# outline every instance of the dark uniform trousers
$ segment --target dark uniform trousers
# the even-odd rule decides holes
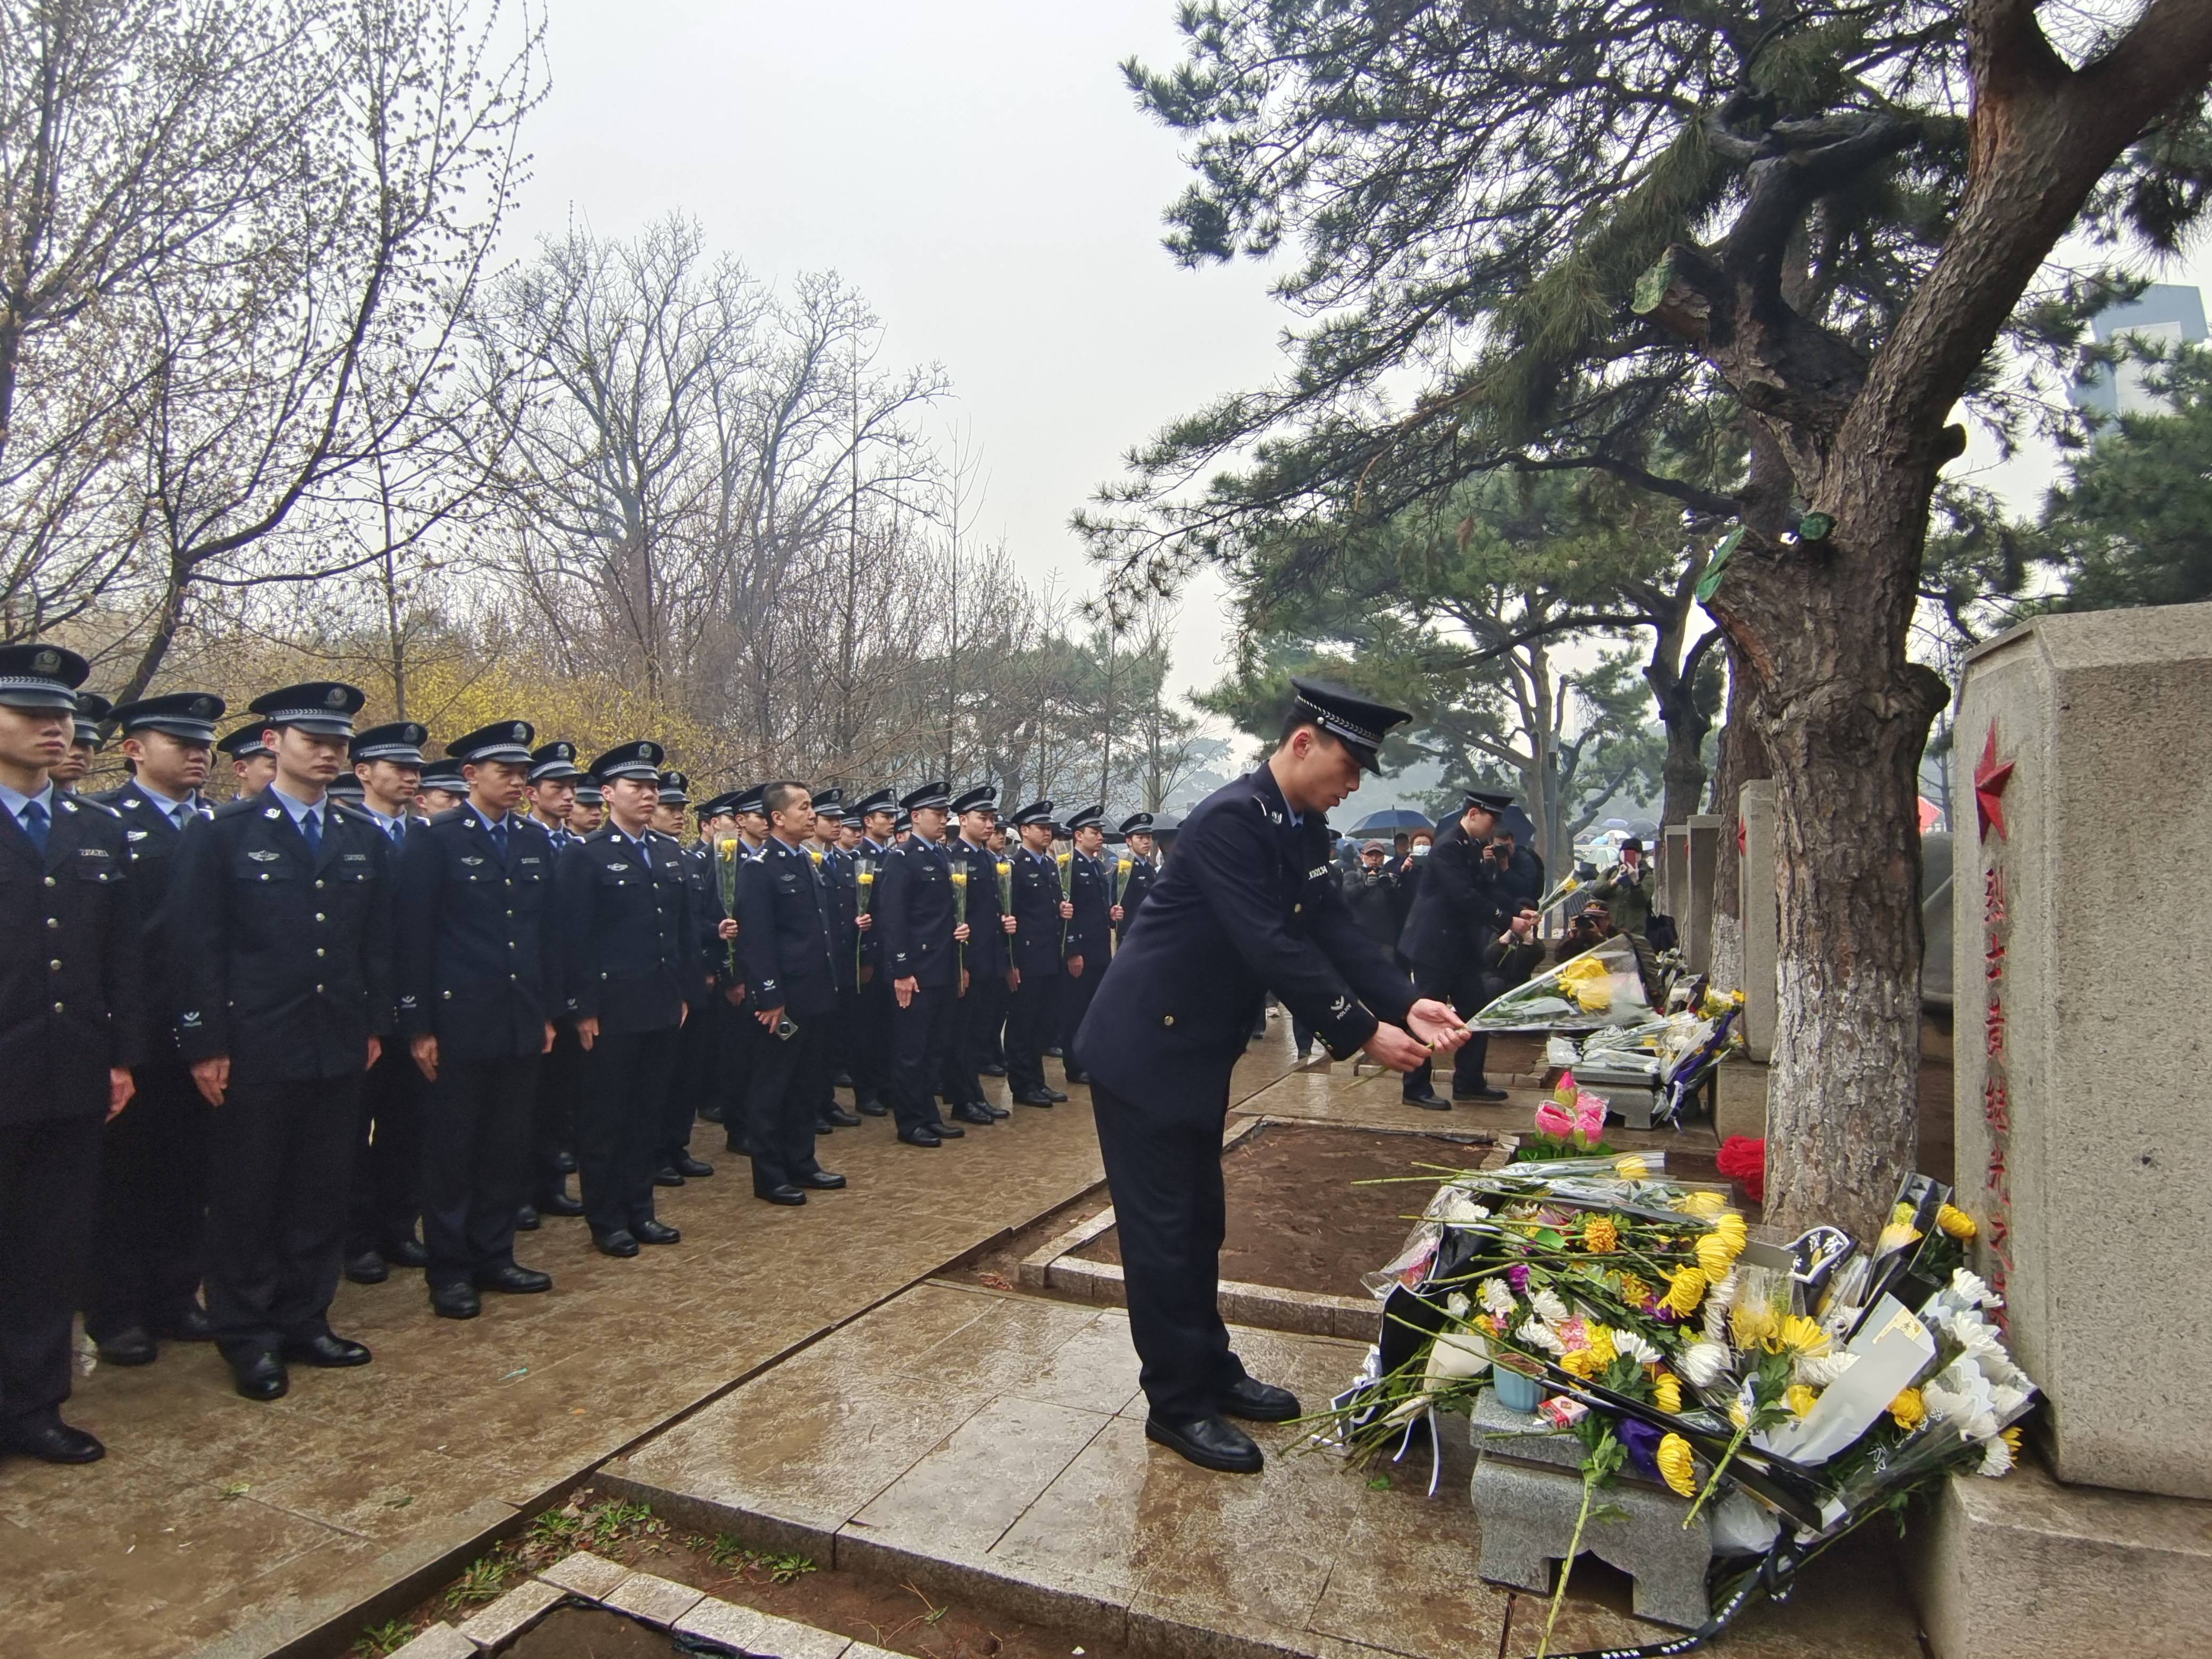
[[[893,1024],[895,1082],[891,1103],[900,1129],[915,1127],[938,1120],[934,1097],[945,1068],[947,1053],[954,1034],[959,1000],[957,983],[939,986],[916,985],[908,1006],[898,1008],[893,998]]]
[[[1217,1413],[1223,1394],[1245,1376],[1218,1308],[1218,1257],[1226,1227],[1220,1143],[1227,1110],[1193,1121],[1188,1114],[1149,1114],[1094,1081],[1091,1091],[1097,1130],[1115,1210],[1133,1345],[1141,1357],[1140,1382],[1154,1416],[1179,1421]]]
[[[583,1103],[578,1124],[581,1197],[588,1225],[596,1237],[654,1218],[653,1175],[657,1168],[666,1114],[662,1109],[678,1058],[681,1032],[674,1026],[652,1030],[599,1036],[586,1055]]]
[[[958,1000],[955,1039],[950,1048],[951,1060],[947,1078],[955,1103],[985,1102],[980,1079],[982,1067],[993,1059],[998,1048],[1000,1031],[1006,1021],[1008,994],[1002,971],[972,975],[965,994]]]
[[[1011,993],[1005,1027],[1005,1050],[1009,1085],[1017,1094],[1046,1088],[1042,1049],[1052,1042],[1054,1019],[1059,1003],[1060,975],[1024,973],[1019,985]]]
[[[423,1160],[423,1109],[425,1081],[404,1043],[394,1042],[368,1073],[362,1085],[349,1222],[345,1244],[348,1254],[384,1250],[414,1237],[422,1202],[419,1189]]]
[[[792,1017],[793,1032],[782,1039],[768,1030],[749,1010],[744,1016],[757,1035],[744,1112],[754,1187],[757,1194],[818,1171],[814,1123],[827,1071],[827,1042],[831,1016]]]
[[[752,1079],[762,1060],[764,1031],[755,1019],[750,997],[733,1006],[720,997],[714,1013],[717,1034],[718,1084],[723,1097],[725,1140],[727,1150],[735,1154],[750,1156],[748,1113]]]
[[[1419,996],[1449,1002],[1464,1021],[1507,988],[1502,979],[1473,963],[1455,971],[1416,963],[1412,965],[1413,983]],[[1451,1086],[1462,1095],[1484,1086],[1488,1033],[1479,1030],[1455,1053]],[[1426,1060],[1403,1078],[1403,1093],[1409,1097],[1432,1090],[1433,1064]]]
[[[688,1150],[697,1110],[715,1086],[715,1072],[720,1057],[720,1033],[709,1003],[719,999],[717,993],[702,993],[701,1000],[693,1006],[678,1036],[677,1058],[672,1072],[656,1148],[655,1170],[668,1165]]]
[[[855,991],[848,1067],[854,1080],[855,1103],[872,1101],[889,1106],[894,1103],[896,1077],[892,1030],[896,1004],[891,984],[878,965],[869,981]]]
[[[101,1121],[94,1115],[0,1126],[0,1214],[10,1234],[0,1254],[0,1423],[37,1419],[54,1412],[71,1394],[73,1318],[95,1202],[101,1156]]]
[[[135,1072],[136,1090],[128,1109],[109,1123],[105,1132],[93,1279],[85,1306],[86,1333],[100,1342],[135,1328],[158,1334],[172,1329],[188,1310],[196,1307],[205,1263],[205,1208],[211,1111],[185,1066],[173,1056],[143,1063]]]
[[[1059,1000],[1056,1014],[1056,1036],[1068,1058],[1064,1063],[1081,1067],[1073,1056],[1074,1038],[1086,1015],[1108,964],[1103,956],[1085,957],[1083,974],[1077,975],[1064,971],[1058,976]]]
[[[207,1298],[209,1316],[221,1351],[234,1362],[329,1333],[326,1313],[338,1281],[364,1078],[356,1072],[330,1079],[232,1081],[213,1117]]]
[[[421,1188],[424,1242],[428,1255],[427,1282],[432,1289],[470,1284],[476,1274],[512,1265],[517,1212],[530,1196],[533,1122],[545,1055],[441,1061],[437,1078],[427,1089],[422,1115]]]
[[[539,1202],[566,1191],[566,1176],[561,1167],[561,1156],[574,1152],[576,1107],[584,1069],[584,1053],[571,1024],[564,1019],[557,1024],[555,1043],[537,1068],[532,1130],[532,1176],[526,1201]]]

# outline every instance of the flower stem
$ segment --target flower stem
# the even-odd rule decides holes
[[[1561,1607],[1591,1506],[1592,1496],[1595,1483],[1588,1471],[1584,1471],[1581,1504],[1567,1553],[1560,1565],[1559,1580],[1547,1612],[1547,1615],[1534,1659],[1545,1659],[1554,1626]]]
[[[1748,1436],[1750,1427],[1747,1421],[1746,1425],[1736,1430],[1723,1454],[1716,1464],[1707,1481],[1698,1495],[1683,1524],[1685,1530],[1690,1527],[1716,1489],[1729,1463]]]

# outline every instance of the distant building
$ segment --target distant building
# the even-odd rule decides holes
[[[2203,343],[2209,336],[2202,294],[2196,286],[2154,284],[2136,300],[2107,307],[2092,320],[2093,336],[2100,345],[2130,340],[2165,344]],[[2161,413],[2163,401],[2144,384],[2142,364],[2125,362],[2117,368],[2101,364],[2073,385],[2069,393],[2075,405],[2106,422],[2123,415]]]

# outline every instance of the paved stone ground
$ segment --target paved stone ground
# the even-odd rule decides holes
[[[520,1259],[556,1275],[550,1295],[487,1300],[483,1316],[465,1323],[433,1318],[418,1274],[399,1273],[380,1287],[341,1286],[332,1323],[375,1349],[376,1363],[355,1371],[295,1370],[291,1394],[274,1405],[239,1400],[211,1347],[172,1347],[144,1370],[100,1369],[81,1382],[69,1415],[108,1443],[107,1459],[82,1470],[0,1459],[0,1654],[27,1659],[269,1651],[476,1540],[569,1480],[741,1378],[998,1236],[1054,1208],[1103,1178],[1085,1090],[1050,1112],[1017,1107],[1013,1119],[933,1152],[897,1146],[885,1119],[831,1137],[824,1160],[854,1177],[852,1188],[791,1211],[753,1201],[742,1159],[719,1158],[719,1131],[702,1125],[694,1146],[724,1168],[715,1177],[660,1194],[659,1213],[684,1230],[684,1243],[620,1262],[594,1254],[580,1221],[556,1221],[520,1240]],[[1239,1099],[1282,1076],[1292,1062],[1280,1028],[1239,1066]]]

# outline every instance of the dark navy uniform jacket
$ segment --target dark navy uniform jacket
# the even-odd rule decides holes
[[[120,788],[98,797],[122,818],[133,907],[139,917],[149,1008],[162,1011],[147,1031],[149,1057],[175,1054],[175,1035],[167,1014],[179,1006],[177,988],[167,985],[165,975],[175,956],[168,936],[178,918],[170,900],[176,856],[183,839],[184,827],[173,820],[167,803],[142,788],[135,779]],[[184,825],[212,816],[211,809],[194,802],[183,808]]]
[[[976,846],[955,834],[948,843],[952,859],[967,872],[965,918],[971,931],[964,952],[965,965],[973,980],[988,975],[1003,979],[1009,965],[1008,937],[1002,929],[996,857],[987,847]]]
[[[880,919],[882,909],[882,882],[888,866],[896,851],[896,844],[883,847],[865,837],[853,852],[856,920],[863,906],[877,919],[867,932],[860,936],[860,961],[863,966],[878,969],[875,979],[884,977],[880,972],[884,935]],[[863,871],[872,875],[872,881],[864,902],[861,894],[859,878]]]
[[[732,982],[725,975],[729,957],[717,933],[722,908],[714,849],[711,842],[703,840],[680,846],[689,893],[689,918],[696,936],[695,953],[700,967],[690,977],[685,997],[695,1013]]]
[[[956,924],[951,857],[941,844],[928,842],[917,836],[893,848],[876,883],[876,932],[879,943],[878,973],[894,981],[912,976],[922,987],[957,987],[957,963],[953,933]]]
[[[1009,850],[1012,870],[1013,906],[1018,929],[1012,938],[1012,963],[1025,980],[1055,975],[1060,971],[1060,948],[1063,923],[1059,910],[1061,896],[1059,865],[1050,854],[1037,855],[1024,848]]]
[[[188,1064],[228,1055],[234,1080],[308,1080],[341,1077],[366,1069],[368,1039],[391,1036],[394,1024],[390,845],[383,831],[366,815],[325,797],[319,854],[313,854],[288,809],[265,794],[226,802],[211,817],[186,826],[168,901],[183,924],[171,930],[171,982],[179,999],[176,1022],[180,1057]]]
[[[131,899],[124,823],[112,809],[56,790],[51,794],[47,843],[43,856],[9,811],[0,806],[0,1127],[61,1119],[103,1117],[107,1109],[110,1067],[132,1066],[143,1059],[147,1022],[137,907]]]
[[[553,916],[554,850],[549,833],[532,819],[510,817],[505,856],[474,808],[464,805],[409,829],[397,857],[396,904],[398,1030],[403,1040],[427,1034],[439,1038],[441,1062],[515,1058],[543,1051],[544,1025],[562,1012],[560,954]]]
[[[1139,1109],[1176,1118],[1218,1118],[1225,1110],[1230,1078],[1270,989],[1340,1058],[1364,1044],[1382,1020],[1403,1024],[1413,998],[1413,986],[1361,929],[1342,900],[1324,818],[1316,811],[1294,825],[1272,772],[1265,766],[1206,798],[1182,823],[1176,848],[1102,981],[1073,1044],[1079,1064],[1109,1091]]]
[[[738,943],[749,988],[749,1012],[782,1007],[795,1019],[827,1015],[836,1008],[837,977],[831,942],[834,932],[828,892],[812,857],[805,850],[788,848],[771,835],[759,859],[743,863],[737,875],[740,929]]]
[[[1120,902],[1123,911],[1122,920],[1116,925],[1117,938],[1125,941],[1139,908],[1148,895],[1158,876],[1158,870],[1148,860],[1132,854],[1129,869],[1123,878],[1123,892]]]
[[[861,935],[857,927],[857,866],[854,854],[835,847],[824,849],[817,867],[823,877],[830,914],[831,945],[839,989],[848,991],[856,990]]]
[[[1068,923],[1064,956],[1084,957],[1085,975],[1099,974],[1110,951],[1110,864],[1104,859],[1072,851],[1070,897],[1076,913]]]
[[[605,1035],[625,1035],[678,1027],[695,983],[711,966],[703,957],[692,908],[690,872],[678,842],[648,828],[641,836],[643,849],[611,823],[561,854],[556,870],[555,902],[559,918],[565,1014],[576,1018],[598,1018]]]
[[[1483,848],[1468,839],[1462,819],[1454,818],[1440,828],[1420,877],[1400,942],[1399,951],[1410,963],[1442,974],[1456,974],[1478,965],[1507,925],[1512,896],[1501,885],[1493,866],[1483,857]]]

